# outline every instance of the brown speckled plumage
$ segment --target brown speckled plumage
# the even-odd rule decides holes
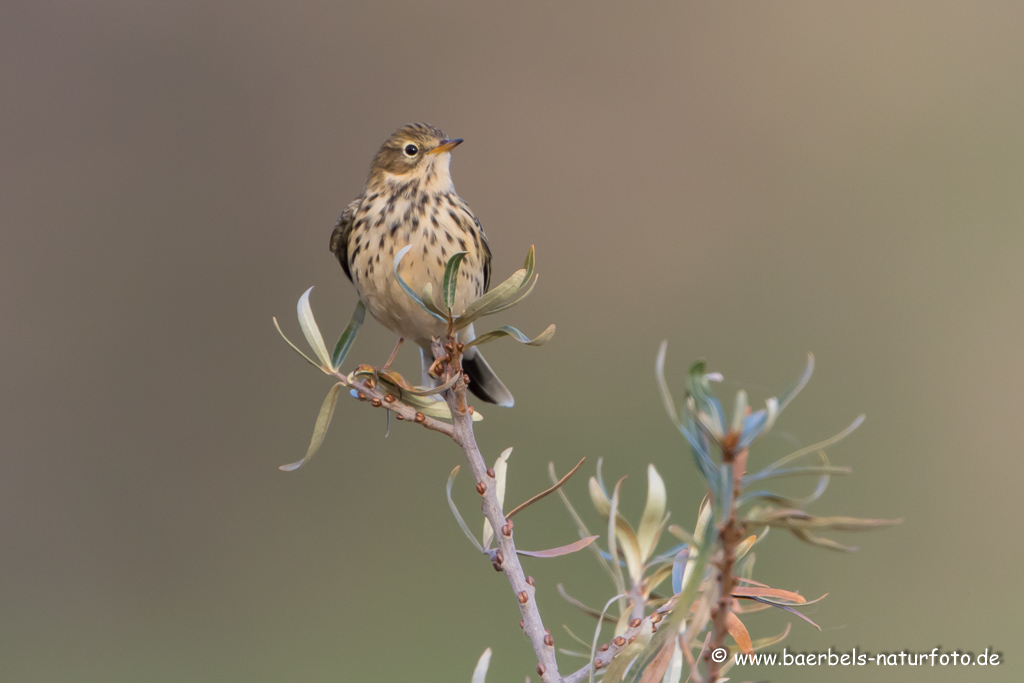
[[[468,252],[462,263],[454,308],[457,312],[487,291],[490,285],[491,253],[479,221],[454,189],[449,170],[452,150],[462,140],[448,140],[442,131],[426,124],[416,123],[399,128],[383,143],[371,166],[364,192],[346,207],[333,232],[329,246],[374,318],[402,337],[415,342],[429,354],[431,337],[442,337],[446,332],[444,324],[424,311],[404,293],[393,274],[394,255],[407,245],[413,245],[398,268],[403,279],[419,293],[429,281],[438,292],[448,258],[457,251]],[[471,379],[470,387],[481,399],[510,406],[514,399],[474,347],[466,353],[464,366]],[[473,335],[471,326],[464,332],[467,339]]]

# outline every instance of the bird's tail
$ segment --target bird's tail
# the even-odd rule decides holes
[[[464,372],[468,375],[470,382],[468,386],[471,392],[483,401],[495,404],[504,407],[512,407],[514,403],[514,398],[509,390],[497,376],[476,347],[471,347],[465,351],[462,364]],[[422,386],[437,386],[438,382],[427,374],[430,364],[430,354],[421,346]]]
[[[465,351],[463,358],[463,369],[470,379],[468,389],[481,400],[504,407],[512,407],[514,403],[514,398],[509,390],[497,376],[476,347],[471,347]]]
[[[504,407],[513,407],[515,398],[486,361],[477,346],[465,349],[462,362],[463,369],[470,381],[468,387],[475,396],[484,401]],[[437,386],[438,382],[429,376],[428,372],[432,356],[428,345],[420,345],[423,386]],[[459,340],[465,343],[476,337],[473,325],[469,325],[458,333]]]

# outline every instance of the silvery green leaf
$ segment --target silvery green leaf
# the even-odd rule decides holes
[[[418,396],[411,394],[407,394],[403,396],[402,402],[416,408],[426,416],[446,420],[451,420],[451,412],[446,402],[429,396]],[[479,411],[474,410],[472,418],[474,422],[483,421],[483,416]]]
[[[533,275],[535,266],[535,248],[532,244],[525,259],[523,270],[527,271],[524,281],[528,280]]]
[[[626,679],[627,683],[639,683],[647,681],[646,672],[656,666],[656,659],[668,640],[677,638],[681,624],[689,615],[689,609],[683,607],[672,610],[659,626],[658,632],[653,635],[649,644],[631,668]],[[716,535],[709,532],[702,537],[700,548],[688,558],[683,575],[681,590],[677,594],[677,606],[688,606],[694,603],[697,591],[703,579],[707,563]]]
[[[807,384],[813,372],[814,366],[814,354],[808,353],[807,363],[804,371],[798,379],[795,385],[779,397],[779,405],[778,412],[782,412]]]
[[[748,447],[762,432],[765,428],[767,424],[767,418],[765,410],[759,410],[745,417],[742,421],[742,432],[738,443],[737,448],[741,450]]]
[[[499,506],[503,509],[507,478],[508,461],[513,449],[509,447],[501,453],[496,460],[493,468],[495,473],[495,491],[499,502]],[[493,540],[493,530],[488,520],[484,519],[483,540],[482,544],[484,548],[489,548],[491,540]]]
[[[312,312],[309,302],[309,297],[313,287],[310,287],[299,299],[297,310],[300,327],[315,355],[321,362],[322,367],[331,367],[331,359]]]
[[[480,552],[484,552],[484,548],[480,544],[473,535],[465,521],[462,517],[457,508],[452,497],[451,493],[454,481],[461,467],[457,466],[451,472],[446,485],[446,495],[449,506],[459,525],[463,532],[471,542]]]
[[[459,330],[473,323],[477,318],[490,314],[490,309],[502,305],[518,292],[522,286],[527,272],[522,269],[517,271],[507,280],[495,287],[478,299],[469,304],[456,321],[455,326]]]
[[[446,315],[445,313],[437,303],[434,298],[432,285],[429,281],[424,287],[421,297],[424,306],[430,311],[436,315],[443,317]]]
[[[742,431],[748,405],[748,400],[747,393],[742,389],[737,392],[731,427],[731,431],[738,433]]]
[[[524,285],[516,294],[515,298],[511,298],[502,304],[489,308],[486,315],[492,315],[508,309],[517,305],[531,294],[539,278],[538,274],[529,284],[529,286]]]
[[[416,387],[412,388],[407,386],[398,387],[403,397],[408,395],[415,396],[434,396],[442,393],[452,387],[462,376],[456,373],[454,376],[444,383],[435,387]]]
[[[799,467],[779,469],[768,469],[762,470],[754,474],[744,477],[744,483],[747,484],[772,478],[796,476],[843,475],[850,474],[853,470],[848,467],[826,466],[807,466],[803,467]]]
[[[706,486],[710,488],[717,488],[717,469],[706,447],[702,442],[694,433],[683,424],[677,424],[677,427],[690,444],[693,457],[699,473],[702,477]]]
[[[778,469],[787,464],[805,456],[819,452],[843,439],[859,427],[867,417],[863,414],[855,419],[847,428],[834,436],[812,445],[798,450],[780,459],[758,472],[756,476],[763,478],[765,474]],[[745,484],[752,480],[748,478],[753,475],[749,475],[743,479]]]
[[[361,299],[359,300],[353,313],[351,320],[339,339],[332,355],[332,369],[337,370],[343,362],[355,339],[360,326],[363,323],[365,315],[365,306]]]
[[[680,683],[684,660],[682,651],[677,640],[674,643],[674,648],[669,667],[664,676],[662,683]]]
[[[672,582],[673,596],[682,591],[683,573],[689,559],[689,548],[685,545],[676,555],[673,561],[672,570]]]
[[[612,558],[618,558],[613,538],[617,537],[620,543],[619,547],[622,552],[631,579],[634,585],[640,582],[643,570],[639,547],[635,532],[618,511],[621,486],[625,478],[625,476],[616,483],[610,503],[609,516],[609,531],[608,549]]]
[[[656,359],[656,365],[655,372],[658,385],[664,406],[670,418],[674,424],[679,425],[680,422],[674,400],[670,392],[667,381],[664,375],[664,368],[667,349],[667,340],[663,340],[661,344]]]
[[[650,557],[654,550],[661,533],[664,524],[667,494],[664,482],[653,465],[648,464],[648,492],[647,499],[637,531],[637,537],[641,559],[645,560]]]
[[[281,329],[276,317],[274,317],[273,322],[275,327],[281,336],[291,348],[292,348],[303,358],[309,363],[318,369],[324,372],[328,370],[311,359],[293,343],[287,338]]]
[[[767,417],[764,429],[767,430],[771,429],[777,419],[779,412],[779,407],[778,398],[772,397],[766,400],[766,409]]]
[[[599,616],[597,625],[592,640],[590,653],[588,657],[589,661],[593,662],[596,656],[598,640],[599,640],[602,626],[604,622],[606,613],[613,603],[627,597],[628,593],[623,592],[609,599],[606,603]],[[590,683],[594,683],[595,668],[590,667],[589,678]]]
[[[517,341],[524,344],[532,346],[539,346],[545,343],[551,339],[555,332],[555,325],[553,324],[548,326],[542,333],[532,340],[514,327],[506,325],[490,332],[485,333],[465,344],[466,348],[481,345],[503,337],[510,336]]]
[[[416,294],[400,275],[398,271],[401,260],[406,255],[413,245],[410,244],[400,250],[395,256],[393,264],[393,272],[397,281],[408,296],[414,300],[417,304],[432,316],[443,322],[448,322],[445,318],[431,310],[424,302],[419,295]]]
[[[283,471],[292,471],[298,468],[311,459],[321,446],[333,415],[337,401],[338,392],[344,385],[339,382],[331,388],[323,402],[316,421],[310,444],[304,457],[299,461],[278,467]]]
[[[462,251],[452,255],[447,262],[442,285],[444,303],[449,312],[454,308],[458,277],[461,264],[468,252]]]
[[[471,683],[485,683],[485,679],[489,666],[492,652],[490,648],[487,648],[481,656],[475,668],[471,681]]]

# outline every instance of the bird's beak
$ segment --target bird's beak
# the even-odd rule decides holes
[[[443,141],[440,145],[428,152],[428,154],[433,155],[441,154],[450,151],[463,142],[463,139],[452,139]]]

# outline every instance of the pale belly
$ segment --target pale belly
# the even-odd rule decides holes
[[[466,251],[456,291],[454,311],[458,314],[471,302],[483,294],[484,267],[481,253],[465,227],[452,219],[445,211],[426,207],[415,229],[409,221],[401,221],[394,230],[395,223],[385,221],[378,226],[373,213],[368,211],[367,227],[361,236],[364,246],[351,261],[351,270],[358,293],[375,319],[397,334],[422,346],[428,346],[432,337],[444,337],[447,325],[432,316],[411,299],[398,282],[393,273],[394,256],[406,245],[413,245],[398,267],[403,280],[419,295],[429,282],[435,294],[435,301],[440,301],[443,275],[447,260],[457,251]],[[408,215],[399,202],[392,215]],[[379,245],[383,236],[384,246]]]

